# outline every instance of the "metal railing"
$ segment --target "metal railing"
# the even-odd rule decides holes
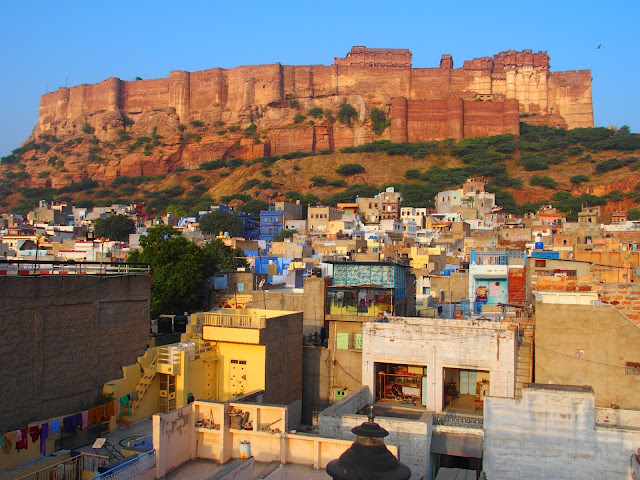
[[[79,455],[59,462],[34,472],[16,478],[15,480],[74,480],[83,478],[81,472],[97,472],[99,467],[105,467],[109,462],[109,458],[105,456],[83,453]]]
[[[434,413],[433,416],[433,425],[451,426],[456,427],[472,428],[483,429],[483,418],[481,417],[458,415],[454,414]]]
[[[250,315],[241,315],[206,312],[205,315],[203,325],[208,326],[243,328],[250,328],[259,329],[266,328],[266,316],[255,317]]]
[[[142,263],[103,262],[85,262],[38,260],[6,260],[2,259],[0,262],[0,275],[45,275],[68,274],[100,274],[104,275],[143,274],[148,275],[151,271],[151,265]]]
[[[92,480],[127,480],[145,472],[146,471],[154,467],[156,463],[156,458],[155,451],[151,450],[126,462],[120,464],[108,471],[94,477]]]

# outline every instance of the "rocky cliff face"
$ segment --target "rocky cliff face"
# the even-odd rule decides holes
[[[510,51],[465,62],[462,68],[454,69],[452,56],[444,55],[438,68],[414,69],[411,64],[411,54],[408,50],[355,48],[344,58],[336,58],[331,66],[285,66],[281,64],[212,69],[196,72],[174,71],[166,78],[132,81],[110,78],[97,84],[63,88],[42,96],[38,121],[31,140],[38,142],[52,135],[64,142],[83,137],[90,128],[97,140],[108,148],[90,157],[89,148],[82,150],[78,144],[68,145],[73,158],[65,157],[65,178],[51,177],[52,184],[88,176],[106,180],[119,175],[164,173],[181,167],[194,168],[201,163],[218,158],[236,157],[246,159],[295,152],[333,151],[379,139],[398,141],[424,141],[519,132],[519,113],[536,123],[572,127],[593,126],[590,71],[550,72],[547,52]],[[375,136],[368,121],[373,107],[383,109],[392,126],[380,136]],[[122,134],[122,128],[135,139],[157,135],[161,137],[161,148],[131,147]],[[334,122],[338,111],[346,102],[355,108],[358,116],[350,126]],[[321,118],[307,118],[297,124],[293,121],[314,107],[326,112]],[[126,126],[127,119],[133,120],[133,125]],[[186,125],[187,131],[176,130]]]

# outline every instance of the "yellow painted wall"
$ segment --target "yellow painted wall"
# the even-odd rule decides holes
[[[217,400],[224,401],[231,399],[239,392],[230,392],[230,383],[231,367],[230,360],[245,360],[247,372],[247,384],[244,393],[256,390],[265,390],[265,347],[261,345],[253,345],[229,343],[218,343],[218,363],[217,388],[218,396]]]

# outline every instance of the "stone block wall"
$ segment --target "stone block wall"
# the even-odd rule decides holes
[[[106,382],[122,376],[121,366],[134,364],[147,346],[149,338],[149,316],[150,282],[148,276],[133,276],[63,275],[31,277],[0,277],[0,354],[3,360],[0,379],[0,432],[23,427],[29,421],[35,421],[78,411],[82,405],[94,401]]]
[[[595,402],[593,391],[590,387],[570,387],[559,385],[532,385],[528,388],[523,388],[523,399],[508,399],[486,398],[484,408],[484,424],[485,436],[483,452],[483,468],[488,480],[511,478],[528,479],[551,478],[631,478],[630,457],[635,454],[640,443],[640,430],[596,426]]]

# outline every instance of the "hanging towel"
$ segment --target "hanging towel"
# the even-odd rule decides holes
[[[107,414],[107,420],[113,416],[115,415],[115,406],[116,402],[114,401],[112,401],[107,404],[106,412]]]
[[[74,433],[76,429],[72,427],[72,416],[70,416],[63,418],[62,424],[63,422],[63,427],[64,433]]]
[[[21,430],[17,430],[16,432],[17,436],[17,440],[15,441],[20,442],[22,441],[22,432]]]
[[[29,434],[31,437],[32,443],[36,443],[40,437],[41,431],[41,427],[38,425],[34,425],[29,428]]]
[[[74,426],[74,433],[76,429],[81,429],[82,425],[82,417],[81,413],[78,413],[72,416],[73,419],[72,422]]]
[[[50,422],[50,428],[49,430],[52,435],[54,434],[58,434],[60,430],[60,423],[61,423],[60,419],[57,419]]]
[[[17,434],[14,430],[14,432],[8,432],[2,435],[3,441],[4,442],[3,449],[3,453],[6,454],[10,454],[13,446],[17,440]]]
[[[89,417],[89,413],[88,411],[85,411],[81,412],[81,429],[85,429],[88,427],[89,423],[88,419]]]
[[[45,423],[40,426],[41,430],[40,443],[40,451],[41,455],[46,455],[46,441],[48,437],[49,433],[49,423]]]
[[[89,425],[96,424],[94,423],[99,423],[101,420],[101,414],[102,408],[99,406],[88,410],[88,421]]]
[[[16,443],[16,450],[19,451],[22,449],[28,449],[28,430],[26,427],[19,430],[20,439]]]

